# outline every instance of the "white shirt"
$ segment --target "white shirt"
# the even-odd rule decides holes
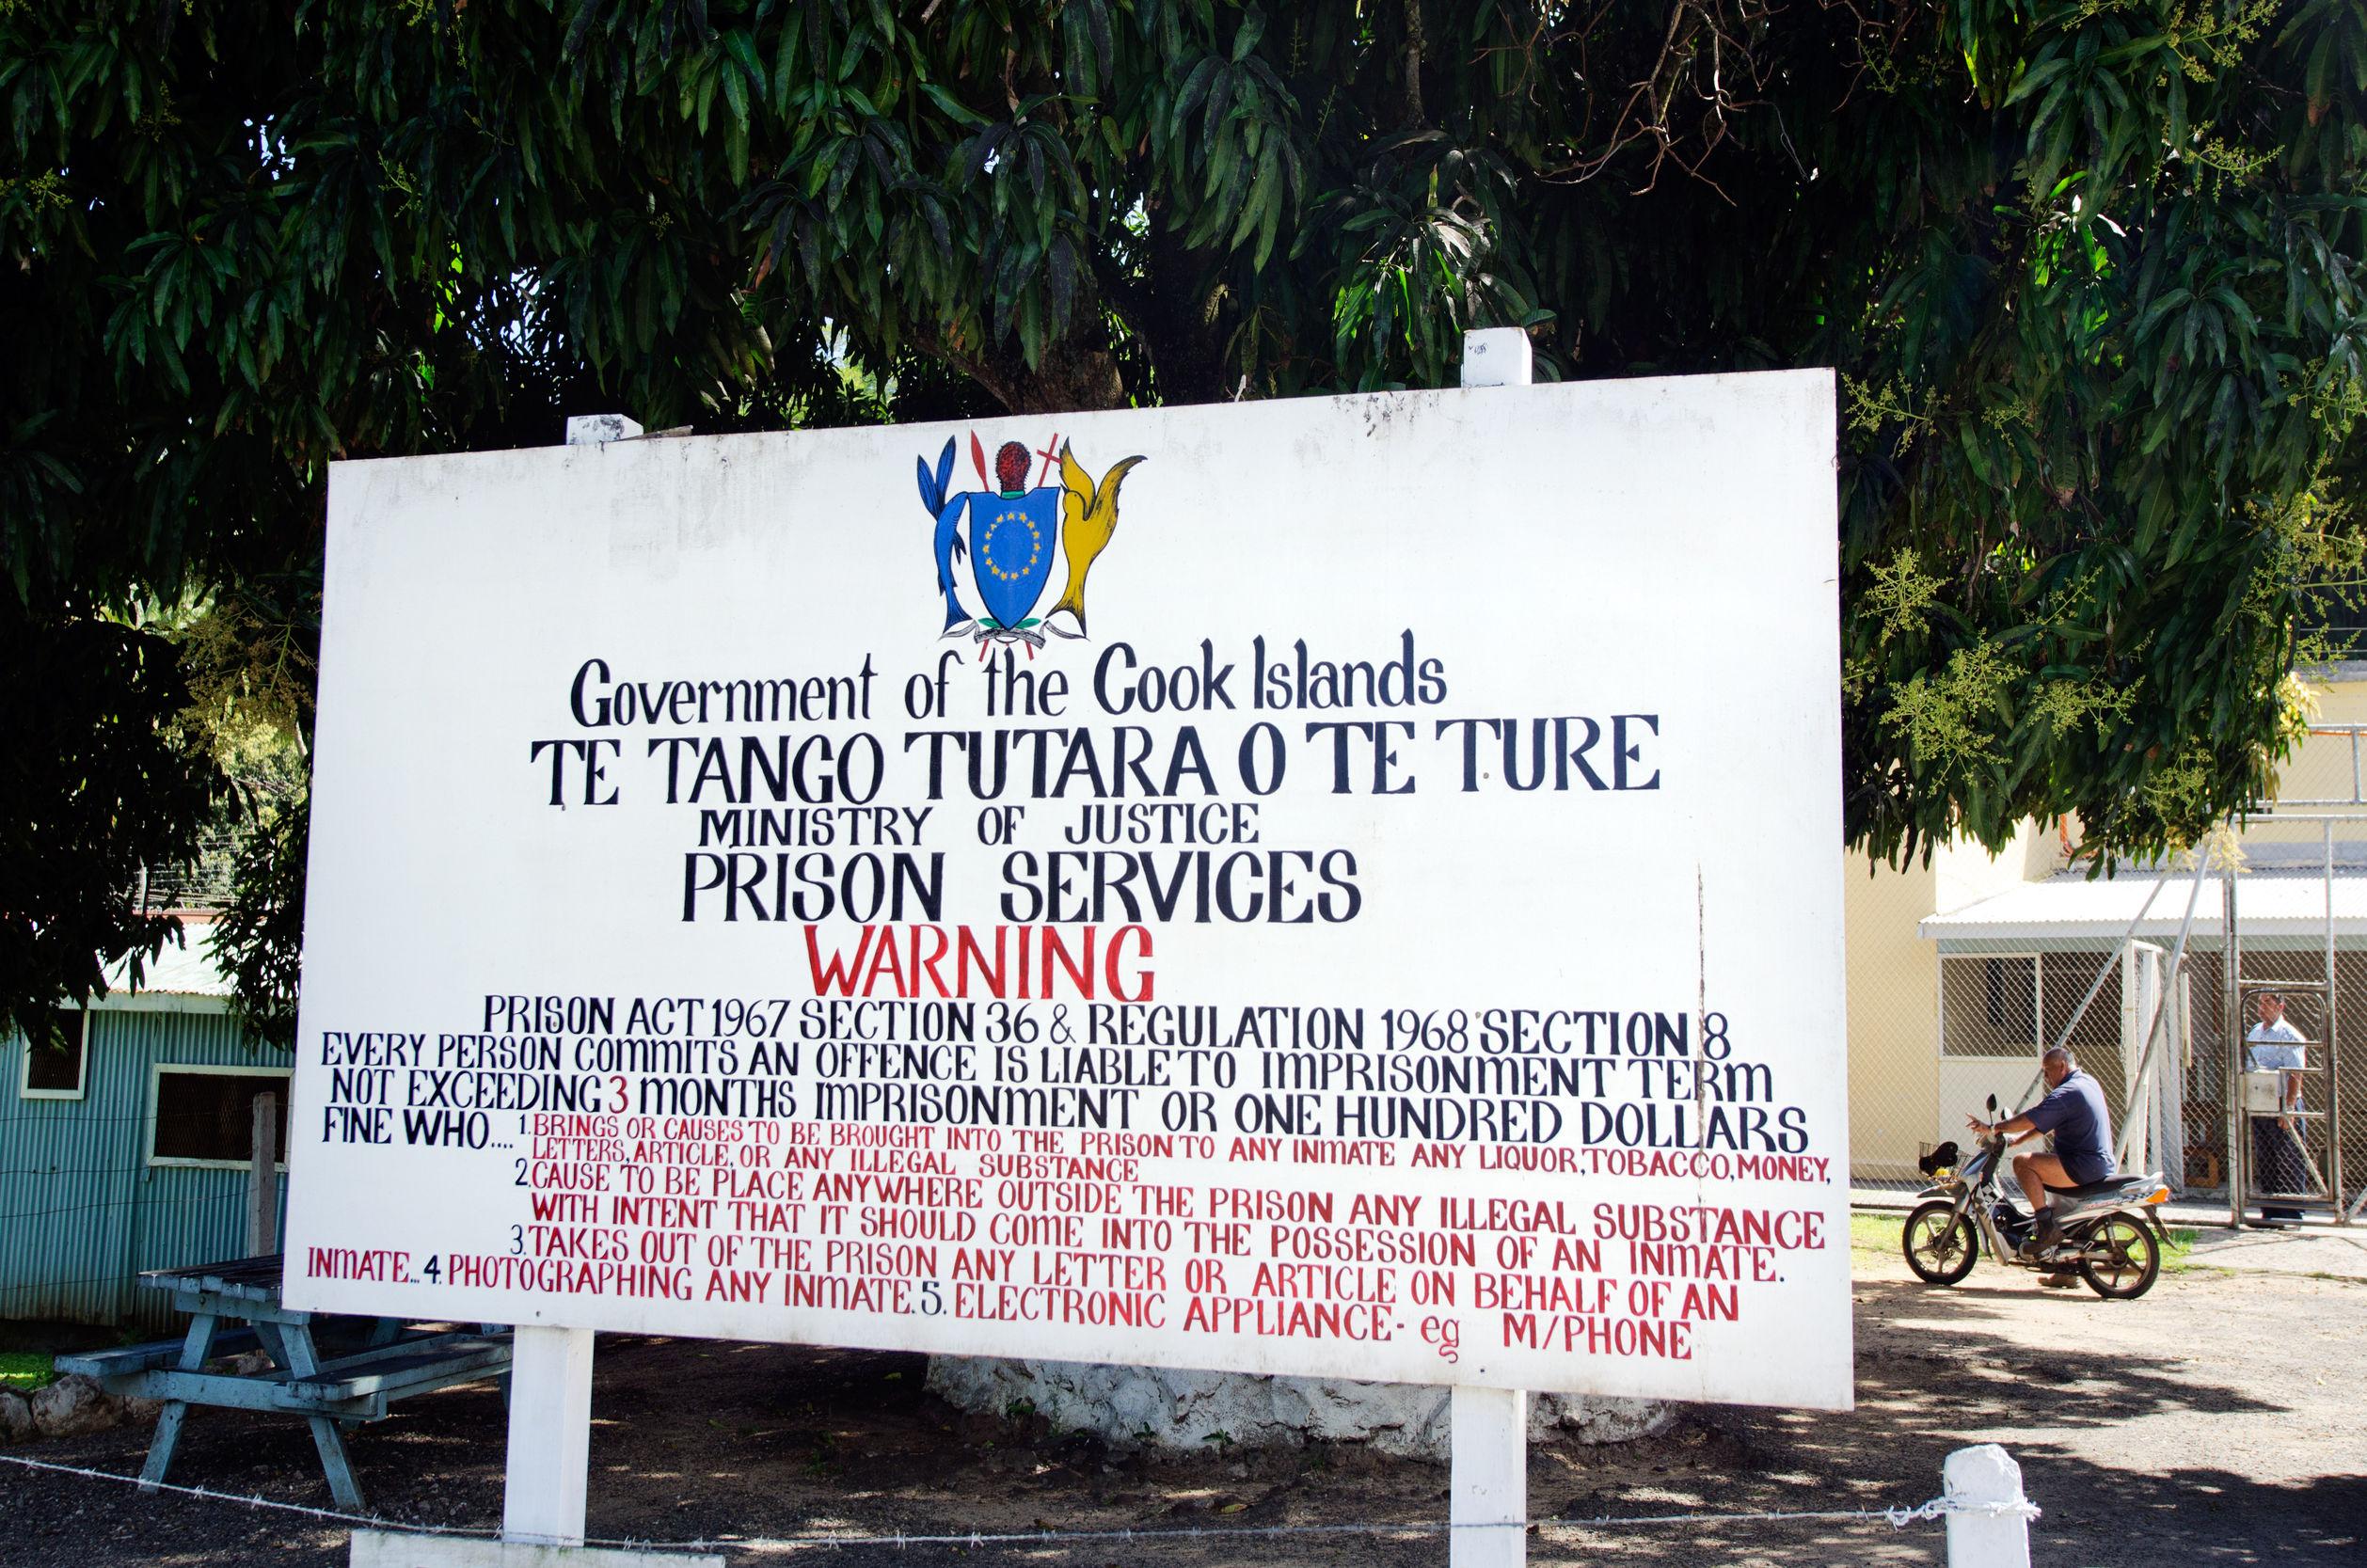
[[[2298,1071],[2304,1069],[2305,1060],[2301,1045],[2308,1039],[2288,1019],[2281,1017],[2274,1023],[2257,1022],[2247,1036],[2248,1066],[2252,1071],[2275,1070]],[[2300,1095],[2296,1091],[2293,1096],[2290,1108],[2302,1109]]]

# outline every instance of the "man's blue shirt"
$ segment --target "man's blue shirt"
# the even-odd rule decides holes
[[[2063,1161],[2067,1174],[2082,1185],[2114,1175],[2115,1162],[2110,1150],[2109,1115],[2101,1087],[2093,1078],[2082,1070],[2075,1069],[2026,1115],[2036,1131],[2053,1133],[2055,1153]]]

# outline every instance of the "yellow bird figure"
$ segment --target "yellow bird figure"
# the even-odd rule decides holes
[[[1051,618],[1065,610],[1075,616],[1076,633],[1059,632],[1065,636],[1083,636],[1087,629],[1084,596],[1087,577],[1094,561],[1109,543],[1116,526],[1118,495],[1124,476],[1146,458],[1139,455],[1126,457],[1112,467],[1096,485],[1073,457],[1068,445],[1063,444],[1059,455],[1061,484],[1061,537],[1070,573],[1066,589],[1046,617],[1047,629],[1060,630],[1051,626]]]

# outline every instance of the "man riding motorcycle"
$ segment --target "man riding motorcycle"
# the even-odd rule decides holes
[[[2071,1053],[2059,1045],[2045,1052],[2041,1068],[2049,1091],[2042,1101],[2025,1112],[1997,1123],[1968,1117],[1968,1126],[1979,1132],[2004,1134],[2011,1146],[2046,1133],[2053,1133],[2053,1152],[2017,1154],[2013,1164],[2014,1175],[2037,1222],[2020,1249],[2025,1256],[2042,1255],[2060,1243],[2060,1224],[2047,1195],[2047,1187],[2073,1188],[2103,1180],[2116,1174],[2108,1110],[2100,1085],[2078,1068]],[[2045,1277],[2044,1285],[2069,1289],[2077,1276],[2060,1274]]]

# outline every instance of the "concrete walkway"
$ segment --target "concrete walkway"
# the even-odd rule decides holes
[[[2244,1272],[2316,1275],[2367,1282],[2367,1227],[2338,1228],[2325,1224],[2298,1225],[2282,1231],[2227,1228],[2222,1212],[2219,1226],[2197,1227],[2190,1263]]]

